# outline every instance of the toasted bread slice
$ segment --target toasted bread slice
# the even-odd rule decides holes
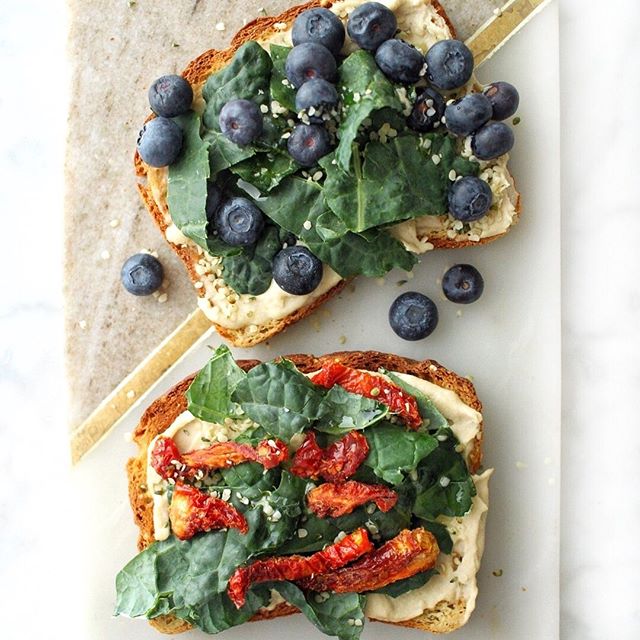
[[[129,496],[136,524],[139,528],[138,549],[142,550],[154,541],[153,510],[153,501],[146,485],[146,472],[148,447],[154,438],[165,431],[187,407],[185,393],[196,374],[186,378],[152,403],[145,412],[133,434],[133,439],[139,448],[138,455],[127,462]],[[376,372],[379,368],[415,376],[455,392],[466,405],[480,412],[482,407],[472,383],[432,360],[419,361],[374,351],[359,352],[338,352],[318,357],[299,354],[287,356],[304,374],[316,371],[326,364],[338,360],[348,366]],[[436,606],[409,620],[389,624],[411,627],[433,632],[447,632],[458,628],[466,619],[467,602],[463,600],[455,602],[440,601]],[[192,627],[186,622],[173,616],[162,616],[149,621],[153,626],[164,633],[180,633]],[[471,473],[478,471],[482,461],[482,441],[483,433],[482,428],[475,440],[467,461]],[[262,620],[296,613],[297,609],[283,602],[271,610],[262,610],[251,620]],[[246,371],[260,363],[256,360],[238,360],[238,365]]]
[[[422,224],[411,221],[400,230],[392,232],[411,250],[420,253],[435,248],[449,249],[488,243],[505,234],[518,221],[520,210],[520,198],[511,175],[507,171],[500,187],[505,206],[494,214],[500,226],[500,232],[485,231],[481,220],[473,224],[469,232],[462,234],[456,227],[456,222],[449,216],[427,216]],[[209,75],[227,65],[238,48],[251,39],[264,42],[274,38],[282,38],[298,15],[307,9],[319,6],[333,7],[342,18],[346,17],[347,5],[329,0],[312,0],[305,4],[293,7],[275,17],[261,17],[247,24],[233,37],[230,47],[224,50],[209,50],[191,62],[183,73],[194,89],[195,106],[202,102],[202,88]],[[185,265],[202,301],[206,298],[205,277],[198,265],[204,251],[180,233],[172,235],[171,222],[166,199],[167,187],[167,170],[150,168],[135,154],[136,175],[142,180],[137,184],[143,201],[158,226]],[[334,284],[315,295],[303,296],[293,305],[293,310],[278,313],[266,320],[241,326],[226,326],[213,320],[216,330],[226,339],[237,347],[249,347],[268,339],[309,314],[328,299],[340,292],[346,282],[336,279]],[[444,37],[456,37],[453,25],[437,0],[424,0],[424,4],[433,8],[429,19]],[[359,3],[349,0],[347,9],[351,10]],[[502,157],[501,162],[506,171],[506,158]],[[207,313],[207,303],[202,306]]]

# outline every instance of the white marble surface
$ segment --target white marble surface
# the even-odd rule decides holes
[[[634,0],[613,0],[603,3],[561,0],[561,48],[563,140],[563,374],[564,414],[561,637],[565,640],[634,639],[640,637],[640,553],[637,541],[640,524],[640,465],[640,422],[633,407],[640,381],[640,284],[635,271],[639,268],[640,196],[636,157],[640,144],[640,126],[638,121],[640,52],[636,39],[640,29],[640,8]],[[0,490],[0,609],[3,613],[3,638],[73,638],[73,603],[64,596],[70,592],[72,550],[58,541],[74,534],[63,508],[67,458],[62,355],[61,281],[62,267],[62,161],[65,114],[65,4],[60,0],[24,0],[19,3],[0,3],[0,49],[4,84],[0,99],[0,210],[5,231],[0,256],[0,439],[0,464],[5,471]]]

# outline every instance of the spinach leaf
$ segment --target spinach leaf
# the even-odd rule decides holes
[[[207,194],[207,180],[210,174],[208,155],[208,143],[200,138],[200,118],[192,111],[174,119],[183,130],[183,149],[177,161],[168,167],[167,194],[167,201],[172,220],[182,233],[202,247],[207,249],[207,218],[205,209]]]
[[[427,520],[435,520],[439,515],[452,516],[463,516],[471,509],[472,499],[476,494],[475,486],[463,457],[453,449],[441,445],[420,463],[418,467],[418,478],[414,483],[416,490],[416,497],[413,509],[414,515]]]
[[[329,389],[325,396],[321,407],[318,424],[314,425],[316,430],[333,434],[343,434],[353,430],[359,430],[368,427],[388,415],[389,411],[388,407],[369,398],[348,392],[339,385],[335,385]]]
[[[274,256],[282,249],[282,242],[279,229],[272,225],[266,227],[256,245],[244,248],[240,254],[224,256],[222,262],[224,280],[233,290],[240,294],[259,295],[265,292],[269,287],[272,281],[272,272],[271,268]]]
[[[423,419],[423,424],[427,427],[430,432],[437,431],[441,429],[447,429],[449,425],[447,420],[440,412],[435,405],[424,393],[405,381],[399,376],[392,372],[386,371],[386,375],[398,386],[416,399],[420,415]]]
[[[414,470],[422,460],[438,448],[438,440],[425,432],[409,431],[404,428],[385,422],[373,426],[364,432],[370,447],[370,453],[363,463],[367,466],[371,467],[378,477],[394,485],[398,485],[404,482],[404,473]]]
[[[289,47],[271,44],[269,50],[273,65],[271,76],[270,87],[271,98],[294,113],[296,112],[295,103],[295,90],[286,78],[285,67],[285,62],[291,47]],[[288,84],[283,84],[284,80]]]
[[[255,156],[256,150],[253,145],[239,146],[218,131],[206,131],[204,135],[205,140],[209,142],[209,163],[211,176],[216,176],[224,170]]]
[[[203,116],[203,122],[206,128],[213,131],[220,131],[218,119],[220,111],[227,102],[233,99],[250,99],[259,105],[268,104],[269,92],[269,84],[272,68],[272,61],[267,52],[256,41],[249,41],[239,48],[229,63],[219,71],[210,75],[203,88],[203,97],[207,104]]]
[[[390,108],[401,112],[403,107],[396,93],[394,86],[379,69],[372,55],[364,50],[360,50],[353,53],[343,62],[338,71],[338,82],[339,94],[343,107],[343,116],[338,129],[339,144],[336,150],[335,157],[340,168],[345,171],[349,171],[352,152],[352,144],[357,137],[359,128],[372,112],[384,108]]]
[[[187,408],[194,416],[208,422],[220,423],[235,413],[236,407],[231,400],[231,395],[238,383],[246,374],[235,362],[226,344],[218,347],[211,358],[195,378],[189,387],[186,393],[188,404]]]
[[[287,152],[276,149],[264,153],[260,153],[256,155],[230,167],[232,172],[242,179],[254,186],[263,194],[267,193],[279,185],[283,179],[296,172],[299,166]]]
[[[245,413],[271,434],[288,442],[293,435],[309,427],[317,418],[324,395],[323,390],[312,383],[308,378],[298,371],[290,361],[283,360],[277,363],[271,362],[261,364],[250,370],[245,378],[238,384],[232,398],[238,402]]]
[[[328,635],[335,636],[342,640],[357,640],[360,636],[364,623],[364,609],[366,597],[355,593],[348,593],[340,594],[332,593],[327,597],[312,593],[306,594],[292,582],[277,582],[270,585],[288,602],[300,610],[319,630]],[[357,625],[353,623],[359,621]]]
[[[447,527],[441,523],[436,521],[420,519],[419,525],[431,532],[437,540],[440,551],[446,554],[450,554],[453,547],[453,543]]]
[[[408,592],[419,588],[425,585],[436,572],[436,571],[432,569],[416,574],[412,576],[392,583],[386,586],[371,592],[371,593],[382,594],[393,597],[395,598]]]

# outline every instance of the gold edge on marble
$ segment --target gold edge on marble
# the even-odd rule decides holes
[[[213,325],[200,309],[196,309],[143,360],[98,406],[87,419],[71,432],[71,454],[72,464],[76,464],[80,459],[100,442],[140,399],[175,363],[179,361],[202,336],[213,329]]]
[[[471,36],[467,39],[466,43],[473,53],[475,65],[478,66],[488,59],[497,51],[538,12],[552,0],[510,0],[490,18]]]

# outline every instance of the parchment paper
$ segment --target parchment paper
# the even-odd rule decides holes
[[[138,199],[132,167],[132,157],[139,128],[149,111],[146,94],[149,84],[160,75],[180,72],[190,60],[209,48],[226,48],[233,34],[246,22],[261,14],[277,14],[294,3],[290,0],[256,0],[225,2],[205,0],[70,0],[71,20],[69,46],[72,75],[66,170],[66,261],[65,265],[66,343],[70,427],[77,426],[129,371],[194,309],[197,297],[179,260],[168,247]],[[157,252],[166,272],[162,293],[154,297],[133,297],[120,284],[119,271],[127,257],[142,250]],[[504,0],[441,0],[462,39],[472,34]]]

